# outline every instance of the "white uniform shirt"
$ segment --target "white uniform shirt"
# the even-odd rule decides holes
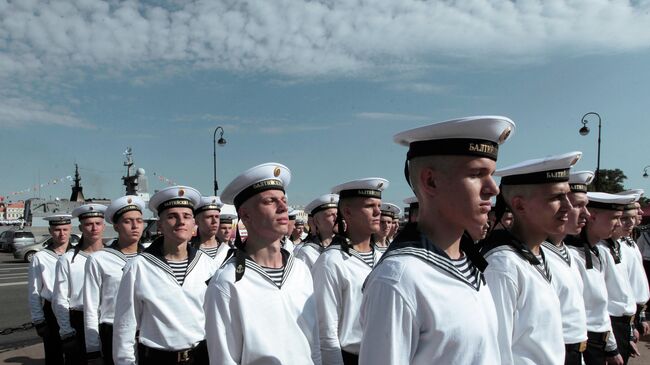
[[[228,243],[229,242],[223,242],[218,244],[218,246],[215,257],[212,258],[215,262],[217,268],[219,268],[224,263],[229,251],[230,251],[231,247]],[[210,256],[209,253],[208,256]]]
[[[576,344],[587,340],[587,334],[585,304],[583,297],[584,287],[581,276],[574,259],[572,259],[567,247],[562,242],[560,247],[554,245],[545,241],[542,245],[552,275],[552,284],[559,298],[562,317],[562,321],[564,340],[565,344]],[[564,248],[566,257],[562,253],[562,248]]]
[[[368,277],[364,289],[361,311],[361,321],[363,333],[360,355],[360,364],[368,365],[375,364],[414,364],[477,364],[492,365],[501,363],[497,340],[498,321],[495,307],[489,289],[485,284],[480,273],[476,271],[476,287],[458,271],[449,258],[422,247],[409,247],[389,251]]]
[[[311,276],[309,270],[304,263],[285,252],[286,262],[281,285],[277,286],[262,268],[251,259],[246,259],[244,273],[241,279],[236,282],[237,258],[232,256],[216,273],[211,281],[206,294],[205,308],[206,318],[206,334],[210,363],[214,365],[249,364],[321,364],[318,334],[318,328]]]
[[[207,283],[217,269],[213,259],[203,252],[189,247],[188,265],[183,285],[179,285],[171,269],[162,256],[162,238],[126,264],[124,275],[120,284],[116,301],[113,331],[113,359],[117,365],[136,363],[135,348],[135,333],[139,329],[139,342],[146,346],[156,349],[170,351],[187,349],[205,339],[205,318],[203,307]]]
[[[604,254],[598,246],[594,247],[594,250],[599,253],[597,257],[590,249],[589,253],[592,263],[592,268],[588,269],[586,261],[585,250],[583,247],[568,246],[569,251],[573,258],[583,283],[583,296],[585,307],[587,331],[601,333],[610,332],[606,351],[611,351],[617,348],[616,342],[612,332],[611,322],[608,310],[608,296],[604,276],[602,263]]]
[[[32,321],[37,322],[45,320],[43,309],[43,300],[52,301],[55,280],[56,264],[60,256],[50,249],[44,249],[35,254],[32,261],[29,266],[28,275],[28,301]]]
[[[368,265],[354,249],[350,248],[348,253],[344,252],[339,244],[334,243],[326,248],[312,268],[320,331],[320,339],[323,364],[343,364],[341,349],[353,354],[359,354],[362,335],[361,325],[359,319],[362,297],[362,286],[372,267]],[[380,251],[374,250],[374,264],[378,262],[381,256]]]
[[[84,311],[83,291],[86,261],[91,255],[83,251],[79,251],[69,250],[59,258],[56,267],[56,272],[53,296],[53,310],[60,328],[59,332],[63,336],[74,332],[70,322],[70,315],[69,311],[73,309],[81,311]]]
[[[311,270],[314,264],[317,260],[324,249],[320,243],[320,238],[316,237],[311,241],[303,242],[295,247],[294,252],[294,256],[299,259],[303,261],[308,267]]]
[[[649,286],[645,271],[641,254],[636,244],[630,237],[619,240],[621,251],[622,260],[626,266],[630,284],[635,300],[638,305],[645,305],[650,298]]]
[[[490,250],[485,256],[489,264],[484,274],[493,297],[499,322],[498,339],[501,358],[501,364],[564,364],[565,350],[562,329],[562,323],[559,300],[550,282],[538,269],[509,245],[503,245]]]
[[[624,258],[620,257],[619,264],[616,263],[617,259],[613,256],[609,246],[605,241],[601,241],[597,244],[601,249],[603,260],[603,269],[608,296],[608,310],[610,315],[615,317],[626,316],[631,316],[635,314],[636,310],[636,302],[629,281],[626,264],[623,262]],[[620,250],[618,255],[616,251],[614,254],[620,256]]]
[[[107,247],[95,253],[88,258],[86,265],[86,274],[83,292],[84,304],[85,339],[87,352],[91,352],[100,351],[99,324],[104,323],[113,325],[115,310],[115,305],[118,289],[123,276],[124,267],[128,262],[127,256],[117,249],[111,247]]]

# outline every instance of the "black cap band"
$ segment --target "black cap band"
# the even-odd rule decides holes
[[[311,213],[308,214],[311,216],[312,216],[321,211],[332,208],[336,208],[338,207],[337,203],[326,203],[328,204],[323,204],[312,209]]]
[[[222,224],[232,224],[233,222],[233,218],[229,218],[231,217],[227,218],[220,218],[220,219],[219,223]]]
[[[194,210],[194,214],[196,215],[202,212],[212,210],[221,211],[221,209],[218,205],[214,204],[208,204],[203,206],[202,206]]]
[[[139,206],[134,204],[129,204],[119,209],[113,214],[112,218],[112,222],[117,222],[122,215],[130,211],[139,211],[141,214],[142,212]]]
[[[339,200],[348,198],[357,197],[372,198],[376,198],[381,199],[381,191],[373,189],[352,189],[350,190],[343,190],[339,192]]]
[[[545,171],[536,172],[525,174],[511,175],[502,177],[501,182],[502,185],[515,185],[538,184],[550,183],[565,182],[569,182],[569,168],[565,169],[561,169]]]
[[[389,211],[381,211],[381,216],[385,216],[393,218],[395,218],[395,214],[393,212]]]
[[[71,220],[69,219],[62,219],[60,220],[50,220],[49,222],[49,226],[56,226],[67,225],[71,224]]]
[[[188,208],[193,210],[193,206],[194,206],[193,202],[185,198],[176,198],[174,199],[168,200],[158,205],[157,210],[158,214],[162,213],[166,209],[179,207],[184,208]]]
[[[599,202],[590,200],[587,205],[587,208],[601,209],[608,210],[619,211],[623,211],[625,207],[626,206],[622,204],[608,203]]]
[[[492,141],[480,139],[460,138],[453,138],[451,139],[445,139],[418,141],[410,143],[407,155],[407,161],[416,157],[438,155],[462,155],[484,157],[497,161],[499,145]]]
[[[635,203],[629,203],[631,204],[624,205],[624,209],[622,209],[626,211],[629,210],[636,210],[638,209]]]
[[[254,184],[241,191],[234,199],[234,204],[237,209],[247,200],[253,196],[264,191],[271,190],[280,190],[284,192],[284,186],[282,180],[274,179],[267,179]]]
[[[587,193],[587,186],[586,184],[576,183],[571,183],[569,184],[570,190],[571,192],[576,193]]]
[[[91,212],[86,212],[79,215],[78,218],[79,220],[83,220],[83,219],[99,217],[100,218],[104,218],[104,213],[100,211],[89,211]]]

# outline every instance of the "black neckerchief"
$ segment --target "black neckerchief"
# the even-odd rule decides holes
[[[121,253],[125,255],[121,250],[119,246],[119,243],[117,239],[116,239],[112,242],[113,243],[106,248],[108,248],[112,249]],[[138,241],[137,252],[138,253],[140,253],[144,251],[145,249],[143,245],[139,242]]]
[[[152,242],[150,246],[145,249],[144,252],[150,254],[163,262],[168,265],[169,265],[167,260],[164,256],[163,247],[164,249],[164,237],[162,236],[157,238]],[[188,264],[192,262],[198,251],[188,243],[186,246],[188,255]]]
[[[240,243],[242,244],[236,245],[230,249],[224,261],[225,263],[230,257],[235,256],[235,263],[236,267],[235,272],[235,282],[237,282],[243,278],[245,272],[246,262],[247,259],[255,262],[248,254],[245,250],[245,242]],[[283,267],[286,267],[289,256],[289,252],[281,248],[282,259],[283,263]]]
[[[591,246],[588,241],[586,233],[586,229],[583,229],[578,236],[569,235],[565,237],[564,241],[565,245],[567,245],[583,249],[585,254],[585,261],[586,269],[593,269],[593,263],[590,252],[594,254],[599,259],[599,252],[596,246]]]
[[[540,255],[542,258],[542,262],[540,262],[536,255],[521,241],[510,232],[506,230],[498,230],[492,232],[483,245],[481,249],[484,255],[493,249],[502,246],[508,246],[514,250],[519,255],[527,261],[550,283],[552,278],[550,271],[546,270],[547,266],[544,253],[540,246]],[[539,269],[541,265],[544,269]]]
[[[634,248],[635,244],[634,240],[631,237],[627,236],[628,237],[623,237],[623,241],[630,247]]]
[[[404,228],[398,234],[390,244],[384,254],[386,258],[386,254],[393,251],[401,248],[410,247],[422,248],[433,252],[449,259],[448,255],[429,240],[426,236],[422,235],[417,226],[417,222],[411,222],[406,224]],[[466,231],[461,238],[460,245],[460,249],[480,272],[483,272],[487,266],[487,262],[480,253],[473,239],[472,239]]]
[[[610,252],[614,260],[615,264],[620,264],[621,260],[621,256],[620,245],[617,241],[610,238],[608,238],[604,240],[604,241],[609,249]]]

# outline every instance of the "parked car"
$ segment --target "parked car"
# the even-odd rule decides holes
[[[12,252],[16,248],[22,247],[26,245],[33,245],[36,241],[33,232],[20,230],[9,230],[2,232],[0,239],[0,249],[4,252]]]
[[[33,258],[34,254],[43,249],[50,242],[51,236],[47,235],[37,243],[21,247],[13,252],[14,258],[19,260],[23,260],[26,262],[31,262]],[[71,234],[70,239],[70,244],[74,246],[79,242],[80,237],[75,234]]]

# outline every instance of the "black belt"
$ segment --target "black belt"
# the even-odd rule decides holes
[[[167,362],[171,362],[182,363],[189,362],[195,355],[196,351],[202,350],[206,348],[206,340],[202,340],[191,348],[180,350],[170,351],[155,349],[142,344],[138,344],[143,351],[144,356],[151,360],[157,360]]]
[[[610,318],[612,322],[621,323],[631,324],[634,318],[634,316],[630,316],[624,315],[622,316],[610,316]]]
[[[587,341],[584,341],[580,343],[569,344],[565,344],[565,348],[566,352],[576,351],[579,352],[583,352],[586,350],[587,346]]]
[[[605,344],[607,341],[610,334],[609,332],[592,332],[590,331],[587,333],[588,337],[588,342],[600,344]]]

